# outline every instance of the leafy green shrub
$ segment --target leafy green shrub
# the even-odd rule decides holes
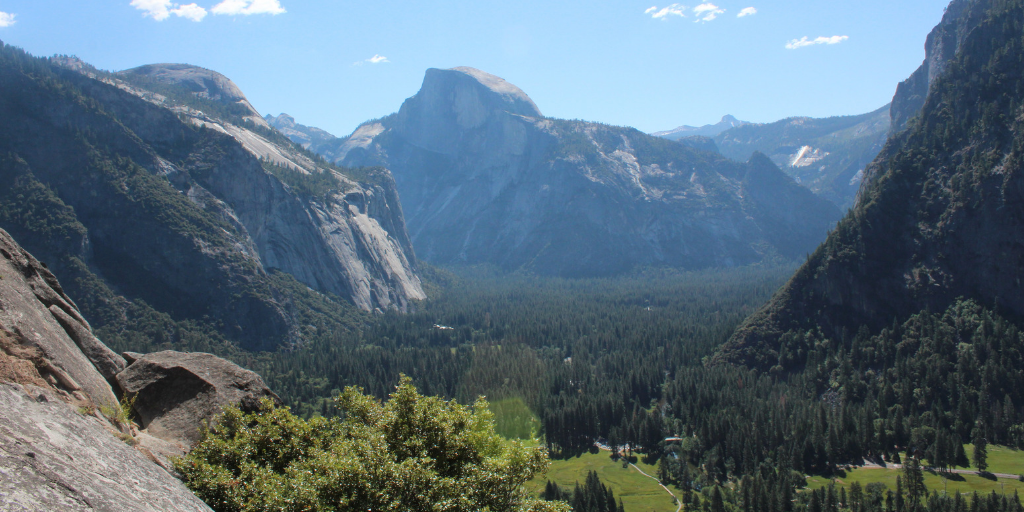
[[[329,510],[458,511],[568,511],[564,504],[548,503],[528,496],[523,484],[548,466],[543,448],[526,448],[521,442],[505,440],[495,433],[493,419],[483,398],[470,407],[420,394],[405,376],[387,403],[365,395],[360,388],[348,387],[336,400],[346,419],[316,417],[307,421],[265,400],[258,412],[248,414],[228,408],[191,453],[174,462],[189,487],[215,510],[282,510],[325,511]]]
[[[130,396],[126,394],[118,403],[101,406],[99,410],[109,420],[119,428],[125,428],[133,424],[132,418],[134,405],[138,395]]]

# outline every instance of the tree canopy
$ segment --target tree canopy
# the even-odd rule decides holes
[[[294,415],[287,407],[277,408],[265,401],[258,412],[248,413],[229,407],[191,453],[175,462],[187,485],[216,511],[274,510],[295,511],[373,510],[378,511],[479,511],[554,512],[570,510],[565,504],[529,497],[523,484],[548,467],[544,448],[528,448],[518,441],[504,439],[495,432],[493,418],[483,397],[470,407],[436,397],[422,396],[406,376],[384,403],[363,393],[361,388],[349,387],[335,400],[345,419],[316,417],[307,421]]]

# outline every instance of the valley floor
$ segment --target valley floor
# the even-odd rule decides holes
[[[1018,475],[1024,472],[1024,451],[1000,446],[988,446],[988,473],[979,474],[976,467],[962,468],[949,473],[926,469],[924,473],[926,486],[930,492],[935,491],[951,494],[955,492],[984,494],[994,491],[998,493],[1024,493],[1024,482],[1018,481]],[[837,486],[847,487],[854,482],[860,482],[862,486],[876,482],[882,483],[895,490],[895,482],[902,466],[890,464],[885,467],[870,465],[852,468],[842,472],[834,479],[818,476],[808,478],[808,489],[816,489],[827,485],[831,479]],[[965,452],[969,454],[973,452],[973,445],[964,445]]]
[[[621,460],[613,461],[603,449],[600,453],[589,453],[567,460],[552,460],[548,472],[526,484],[532,493],[541,493],[548,479],[570,490],[578,482],[583,484],[589,471],[596,471],[603,483],[611,488],[617,498],[621,497],[626,511],[677,512],[678,506],[656,480],[639,472],[657,476],[657,466],[646,464],[638,460],[635,465],[624,468]],[[929,492],[962,493],[1024,493],[1024,482],[1020,482],[1016,476],[1024,471],[1024,451],[998,446],[989,446],[989,474],[980,475],[974,467],[947,474],[929,470],[925,470],[925,482]],[[870,465],[849,468],[832,478],[820,476],[809,476],[804,490],[813,490],[826,486],[831,482],[840,487],[848,487],[856,481],[865,487],[869,484],[879,482],[894,490],[901,466],[890,464],[885,467]],[[682,496],[681,490],[669,485],[668,490],[677,497]],[[972,447],[966,444],[965,451],[972,453]]]
[[[602,483],[611,488],[615,495],[616,499],[621,498],[626,511],[677,512],[678,506],[662,486],[654,479],[641,473],[638,468],[648,475],[657,475],[657,467],[638,460],[634,466],[623,467],[622,460],[613,461],[606,450],[598,453],[588,453],[566,460],[552,460],[547,473],[527,483],[528,489],[533,493],[541,493],[548,480],[571,490],[578,481],[582,485],[589,471],[596,471]],[[674,486],[669,486],[669,490],[676,496],[682,496],[682,492]]]

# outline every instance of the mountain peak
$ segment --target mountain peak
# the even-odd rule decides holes
[[[233,103],[248,100],[240,88],[224,75],[215,71],[188,64],[162,63],[141,66],[119,72],[121,74],[128,74],[146,77],[161,83],[181,86],[202,97],[228,103]]]
[[[476,84],[476,93],[479,101],[486,105],[515,114],[531,117],[544,117],[539,109],[529,96],[517,86],[499,77],[471,67],[457,67],[449,69],[440,69],[432,68],[427,70],[421,90],[421,94],[425,93],[438,92],[458,101],[471,101],[471,96],[465,96],[461,98],[445,93],[469,85]]]

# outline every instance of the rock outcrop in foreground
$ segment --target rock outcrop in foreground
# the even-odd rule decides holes
[[[280,404],[258,375],[213,355],[167,351],[151,354],[128,354],[128,360],[115,354],[96,337],[78,309],[46,267],[16,243],[7,232],[0,230],[0,501],[2,510],[111,510],[200,511],[210,510],[176,478],[168,457],[185,454],[199,439],[202,426],[208,424],[229,404],[253,410],[264,397]],[[141,429],[131,421],[132,416],[141,420]],[[134,410],[123,408],[134,401]]]
[[[134,408],[148,434],[166,441],[190,447],[200,440],[202,426],[222,411],[225,405],[238,405],[244,410],[256,410],[261,399],[269,399],[277,405],[282,405],[280,398],[269,389],[259,375],[211,354],[164,351],[142,356],[116,377],[121,390],[134,398]]]
[[[32,511],[110,511],[133,510],[174,511],[206,511],[211,510],[178,480],[139,451],[116,437],[94,416],[82,414],[62,401],[61,397],[49,390],[37,387],[0,382],[0,509]]]
[[[420,91],[404,103],[398,113],[362,125],[332,153],[346,166],[385,166],[393,172],[417,256],[435,263],[493,264],[508,269],[571,277],[611,275],[640,266],[667,266],[685,268],[743,265],[759,261],[770,254],[799,259],[819,243],[840,214],[837,208],[794,182],[760,154],[743,164],[628,128],[546,118],[523,91],[502,79],[471,68],[428,69]]]

